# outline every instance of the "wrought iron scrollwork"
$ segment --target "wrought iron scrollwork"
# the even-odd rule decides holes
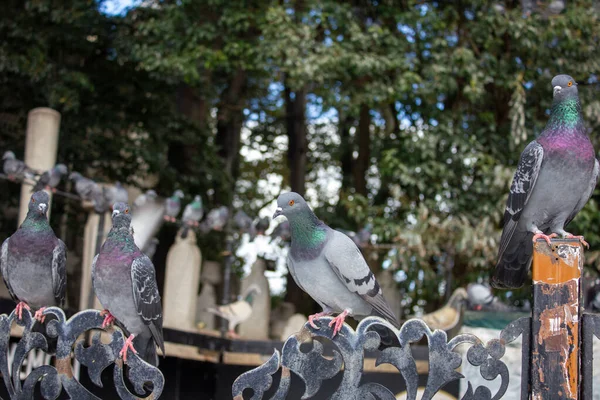
[[[429,371],[426,385],[421,399],[430,399],[448,383],[465,377],[455,370],[462,364],[462,357],[455,349],[462,344],[470,345],[467,354],[468,363],[479,367],[481,376],[487,380],[501,379],[501,386],[494,395],[487,387],[473,387],[470,382],[462,400],[500,399],[506,392],[509,380],[509,369],[502,360],[506,345],[523,335],[523,343],[529,340],[530,318],[526,317],[512,322],[501,332],[500,337],[485,344],[473,334],[461,334],[448,341],[446,332],[439,330],[432,331],[422,320],[409,320],[398,330],[382,319],[375,317],[362,319],[355,331],[345,324],[339,334],[332,338],[332,329],[328,327],[331,318],[318,319],[319,329],[314,329],[307,323],[300,332],[288,338],[283,347],[281,354],[276,350],[270,360],[264,364],[239,376],[233,384],[232,393],[235,400],[242,400],[245,389],[253,389],[252,400],[262,399],[265,393],[272,386],[272,377],[281,367],[282,377],[276,392],[270,400],[286,399],[290,385],[290,370],[299,376],[305,383],[304,399],[312,398],[319,390],[323,381],[332,378],[344,367],[342,381],[331,398],[340,400],[361,399],[396,400],[391,391],[378,383],[361,382],[365,352],[378,350],[381,340],[378,332],[383,327],[390,329],[398,338],[399,346],[387,347],[377,355],[376,365],[387,363],[392,365],[401,373],[406,385],[407,400],[417,400],[419,378],[416,361],[411,350],[411,345],[427,338],[429,354]],[[323,358],[323,345],[316,338],[324,338],[332,341],[336,348],[332,358]],[[309,352],[301,350],[301,344],[312,342],[312,348]]]
[[[158,368],[147,364],[135,354],[129,353],[126,369],[118,354],[124,343],[123,333],[117,329],[113,331],[110,343],[104,344],[100,342],[100,332],[95,332],[90,346],[84,345],[84,340],[75,341],[85,332],[92,329],[101,329],[103,318],[97,310],[88,310],[77,313],[67,320],[63,311],[55,306],[45,309],[46,321],[46,335],[31,330],[36,321],[28,310],[23,310],[22,319],[18,319],[14,311],[8,316],[4,314],[0,315],[0,370],[7,390],[11,399],[33,399],[38,382],[44,399],[56,399],[63,390],[73,399],[100,399],[88,390],[74,377],[72,367],[72,356],[73,346],[75,359],[87,368],[88,374],[93,383],[102,388],[100,375],[110,364],[115,364],[113,374],[115,388],[120,398],[133,400],[142,398],[155,399],[159,397],[164,387],[164,377]],[[55,366],[44,365],[33,370],[21,384],[20,373],[21,367],[29,352],[35,349],[40,349],[47,353],[49,340],[56,341]],[[9,368],[8,352],[11,327],[15,323],[24,328],[23,335],[17,344],[12,363]],[[133,394],[127,387],[125,375],[132,386],[137,394]]]

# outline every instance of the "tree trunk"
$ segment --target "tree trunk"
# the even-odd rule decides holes
[[[360,108],[359,122],[357,135],[358,151],[358,156],[355,162],[354,175],[355,187],[356,193],[365,196],[367,195],[367,183],[366,178],[368,169],[370,165],[370,118],[369,107],[363,103]]]
[[[240,159],[239,155],[241,144],[241,130],[243,126],[243,113],[246,84],[246,75],[245,71],[238,69],[232,77],[229,86],[222,94],[217,113],[217,131],[215,142],[218,148],[218,155],[222,159],[225,174],[228,181],[222,186],[215,182],[215,202],[221,204],[229,206],[231,202],[234,186],[239,174],[239,167]]]
[[[286,112],[286,123],[288,139],[288,165],[290,172],[290,186],[292,190],[302,195],[305,193],[305,184],[307,164],[307,142],[305,117],[306,101],[306,87],[294,92],[286,85],[285,90]]]
[[[352,139],[350,135],[350,130],[353,124],[354,120],[350,115],[343,115],[342,111],[338,111],[339,121],[340,147],[340,159],[342,174],[342,180],[341,191],[347,193],[353,186],[353,165],[354,167],[353,152],[354,147]]]

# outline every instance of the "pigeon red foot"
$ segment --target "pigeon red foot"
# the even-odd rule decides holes
[[[124,345],[120,352],[119,351],[119,356],[122,357],[123,361],[127,363],[127,352],[129,348],[134,354],[135,354],[139,353],[135,349],[133,345],[133,340],[135,336],[134,334],[131,334],[126,340]]]
[[[567,237],[566,238],[572,239],[576,239],[580,241],[583,245],[589,249],[589,244],[584,240],[584,236],[582,235],[577,235],[569,234],[565,236]]]
[[[532,239],[533,242],[535,242],[540,238],[545,240],[548,244],[549,245],[551,245],[551,239],[556,237],[559,236],[555,233],[549,234],[551,235],[546,235],[542,232],[541,231],[537,231],[534,235]]]
[[[102,329],[106,328],[107,327],[112,326],[116,318],[109,312],[111,311],[104,309],[106,310],[104,310],[100,312],[100,316],[104,316],[104,320],[102,324]]]
[[[36,311],[34,317],[37,320],[42,323],[45,321],[46,316],[43,314],[46,308],[47,307],[42,307]]]
[[[342,327],[346,317],[349,313],[348,310],[345,310],[332,320],[329,324],[330,328],[334,324],[334,328],[332,337],[335,337]]]
[[[314,320],[322,317],[331,315],[333,313],[324,311],[322,312],[311,315],[308,316],[308,321],[311,326],[312,327],[317,330],[320,329],[319,327],[315,325]]]
[[[23,309],[31,310],[31,308],[26,303],[21,301],[16,306],[15,310],[18,316],[19,320],[23,319],[22,318],[22,315]]]

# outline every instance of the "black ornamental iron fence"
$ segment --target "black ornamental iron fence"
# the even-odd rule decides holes
[[[287,339],[280,351],[276,349],[266,363],[240,375],[232,385],[232,399],[287,399],[293,385],[303,384],[303,399],[362,399],[396,400],[395,394],[383,384],[363,379],[365,360],[375,358],[375,365],[389,364],[404,382],[406,400],[431,399],[450,384],[469,380],[461,372],[463,356],[457,349],[463,350],[468,363],[477,368],[484,381],[496,381],[493,389],[484,384],[467,382],[462,399],[506,399],[510,380],[520,369],[520,399],[592,399],[593,387],[593,341],[600,338],[600,315],[584,312],[580,303],[583,250],[579,242],[568,240],[555,240],[550,247],[544,242],[536,243],[533,266],[533,315],[516,319],[503,328],[497,338],[485,342],[473,334],[463,333],[449,339],[445,331],[430,329],[423,321],[415,319],[405,322],[398,330],[380,318],[371,317],[363,319],[354,330],[346,324],[334,338],[328,324],[331,318],[317,319],[318,330],[306,324],[300,331]],[[111,383],[116,397],[124,399],[160,398],[166,381],[159,369],[144,362],[131,352],[125,365],[118,355],[124,343],[124,335],[118,328],[108,333],[104,340],[100,337],[103,318],[97,310],[80,311],[68,319],[60,308],[51,307],[45,310],[48,322],[45,334],[32,330],[35,322],[28,310],[23,310],[23,319],[17,319],[15,313],[0,315],[0,371],[9,399],[57,398],[98,399],[92,387],[84,387],[73,372],[73,363],[79,363],[93,385],[100,387],[107,382],[107,373],[112,365]],[[29,352],[38,349],[47,352],[50,344],[54,347],[52,364],[38,366],[24,377],[21,367]],[[505,357],[508,346],[515,346],[520,337],[521,366],[512,364]],[[424,357],[415,357],[415,349],[425,342],[428,364],[425,383],[419,366]],[[14,325],[23,327],[23,333],[9,358],[9,342]],[[218,347],[213,350],[224,351],[236,349],[236,342],[217,338],[210,345]],[[322,390],[335,376],[340,382],[333,389]],[[89,341],[85,339],[90,331],[96,331]],[[384,346],[380,336],[384,331],[386,342]]]

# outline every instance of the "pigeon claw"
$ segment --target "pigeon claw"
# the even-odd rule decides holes
[[[572,234],[568,234],[567,236],[566,234],[566,238],[572,239],[576,239],[580,241],[580,243],[584,245],[585,247],[589,249],[589,244],[584,240],[584,236],[582,235],[577,236]]]
[[[106,310],[104,310],[100,312],[100,316],[104,316],[104,319],[102,325],[102,329],[104,329],[113,325],[113,324],[116,319],[110,312],[111,311],[104,309]]]
[[[15,309],[16,312],[18,316],[19,320],[22,320],[22,315],[23,309],[31,310],[29,306],[24,302],[22,302],[22,301],[18,303]]]
[[[34,317],[37,320],[42,323],[44,323],[46,316],[45,314],[44,316],[44,312],[46,308],[47,307],[42,307],[36,311]]]
[[[123,347],[119,353],[119,356],[122,357],[122,358],[125,363],[127,362],[127,352],[129,348],[134,354],[138,353],[135,349],[133,345],[133,340],[135,336],[134,334],[131,334],[126,340]]]
[[[313,329],[317,330],[321,329],[316,325],[315,326],[314,320],[322,317],[331,315],[331,313],[325,312],[322,312],[318,313],[311,315],[308,316],[308,321],[310,325]]]
[[[329,323],[329,327],[334,326],[332,337],[332,338],[336,336],[337,334],[341,329],[344,323],[345,319],[348,314],[348,310],[345,310],[336,317]]]
[[[540,238],[545,240],[550,247],[551,244],[551,239],[556,237],[559,236],[555,233],[553,233],[549,235],[545,235],[543,232],[539,231],[535,233],[532,239],[532,240],[534,243]]]

